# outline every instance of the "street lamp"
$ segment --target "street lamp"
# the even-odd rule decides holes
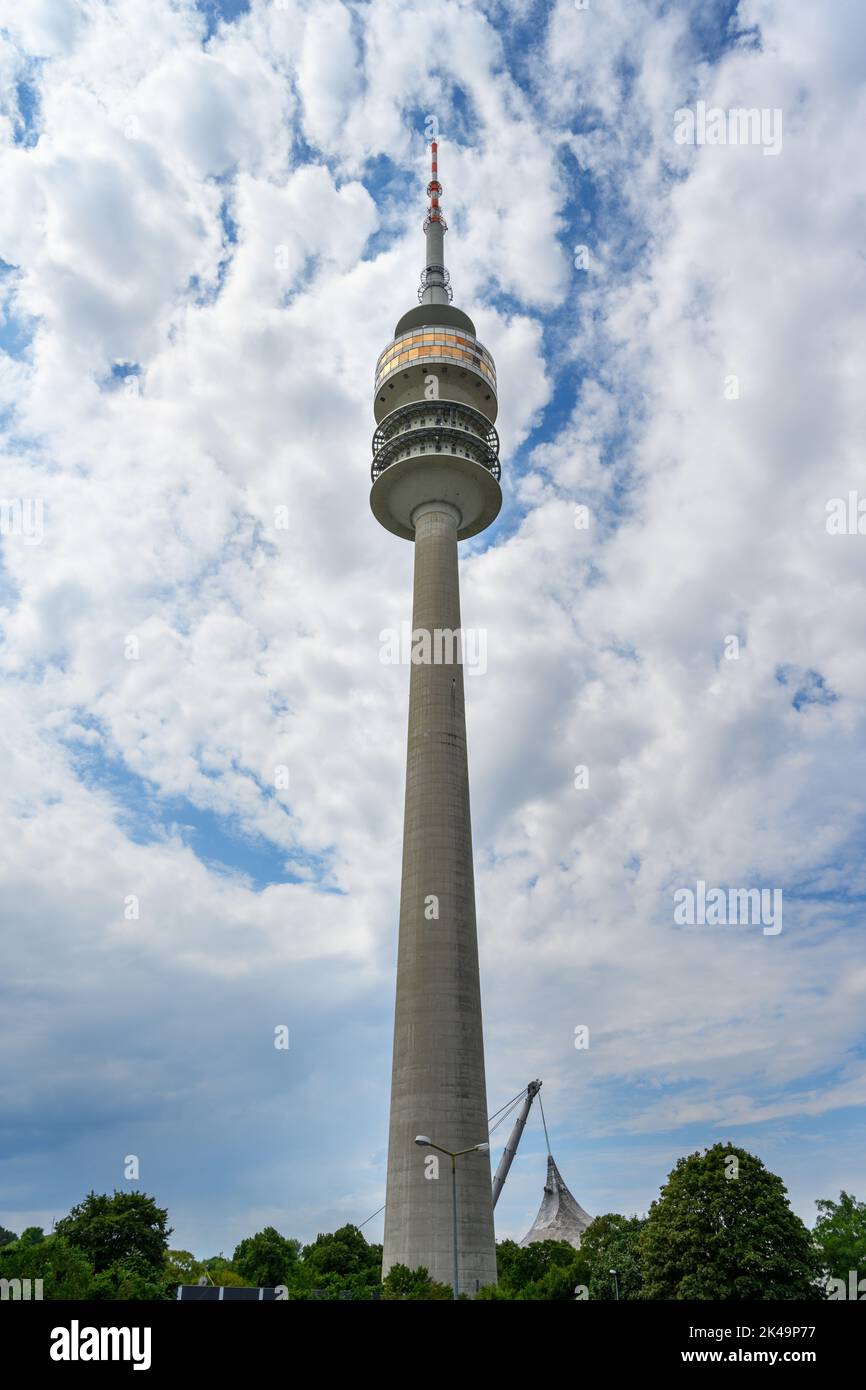
[[[608,1272],[614,1277],[615,1291],[615,1297],[618,1302],[619,1297],[618,1272],[614,1269],[612,1269]]]
[[[457,1186],[456,1158],[472,1152],[489,1153],[489,1144],[485,1142],[470,1147],[460,1151],[451,1151],[435,1143],[428,1136],[420,1135],[414,1139],[415,1144],[421,1147],[429,1147],[447,1155],[451,1158],[452,1174],[453,1239],[453,1298],[457,1300],[459,1293],[458,1254]]]

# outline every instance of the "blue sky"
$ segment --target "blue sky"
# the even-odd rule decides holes
[[[825,508],[862,483],[862,266],[854,210],[863,191],[854,112],[863,98],[861,10],[842,0],[830,25],[804,0],[558,4],[271,3],[39,2],[0,11],[0,156],[9,196],[0,217],[0,432],[6,497],[40,502],[41,533],[0,536],[3,712],[5,1122],[0,1147],[0,1224],[48,1226],[88,1190],[122,1186],[125,1155],[139,1156],[142,1186],[169,1207],[176,1245],[211,1254],[269,1223],[300,1239],[370,1215],[383,1201],[408,673],[380,662],[380,634],[409,618],[411,551],[377,529],[367,503],[374,361],[415,296],[423,255],[424,121],[437,116],[451,283],[497,361],[505,505],[497,523],[463,550],[463,622],[488,634],[488,673],[466,678],[490,1111],[540,1076],[554,1156],[587,1211],[645,1211],[679,1155],[724,1138],[754,1150],[785,1179],[798,1212],[811,1222],[816,1198],[864,1189],[864,717],[863,535],[829,536]],[[785,927],[677,928],[671,894],[696,883],[782,889]],[[675,112],[696,102],[783,111],[783,150],[676,144]],[[534,1115],[497,1211],[498,1235],[522,1236],[536,1214],[545,1168],[540,1116]],[[289,1052],[272,1047],[277,1026],[290,1027]],[[589,1050],[572,1046],[578,1024],[590,1026]]]

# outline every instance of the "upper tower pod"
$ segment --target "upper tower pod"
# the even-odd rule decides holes
[[[430,202],[424,224],[427,258],[418,293],[419,303],[397,321],[394,338],[377,360],[375,382],[374,412],[378,427],[373,438],[371,507],[379,523],[403,538],[414,540],[413,512],[422,504],[437,500],[449,503],[459,511],[458,541],[479,533],[495,519],[503,501],[499,484],[498,436],[494,426],[498,408],[495,367],[492,356],[477,339],[471,318],[453,305],[450,278],[444,262],[444,235],[448,228],[441,211],[437,142],[431,143],[432,174],[427,190]]]

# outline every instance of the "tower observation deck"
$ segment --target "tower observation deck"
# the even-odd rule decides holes
[[[435,641],[434,634],[459,634],[461,627],[457,543],[480,532],[496,518],[501,506],[496,370],[491,353],[478,341],[471,318],[454,305],[444,257],[445,224],[434,141],[425,231],[427,257],[416,304],[399,319],[393,337],[376,362],[371,508],[383,528],[414,544],[413,633],[430,633],[426,648],[437,657],[411,664],[405,806],[383,1264],[384,1274],[395,1264],[426,1267],[436,1281],[457,1283],[469,1295],[496,1279],[490,1164],[487,1150],[487,1111],[476,921],[461,643]],[[438,1151],[457,1153],[455,1188],[450,1164]],[[418,1146],[416,1137],[427,1136],[433,1144]]]

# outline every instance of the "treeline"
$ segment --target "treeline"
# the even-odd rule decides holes
[[[857,1296],[857,1270],[864,1275],[859,1296],[866,1298],[866,1204],[842,1191],[839,1201],[817,1200],[818,1218],[811,1232],[791,1208],[782,1179],[769,1171],[757,1157],[732,1145],[719,1144],[679,1160],[646,1217],[607,1214],[594,1219],[577,1251],[565,1243],[546,1242],[522,1248],[508,1240],[497,1247],[498,1285],[481,1290],[481,1299],[676,1300],[737,1301],[820,1300]]]
[[[838,1201],[820,1199],[815,1227],[811,1232],[791,1209],[782,1180],[744,1149],[721,1144],[679,1160],[646,1217],[608,1214],[595,1218],[578,1251],[565,1242],[539,1242],[524,1248],[509,1240],[497,1244],[498,1285],[482,1289],[477,1298],[495,1300],[701,1299],[714,1301],[866,1298],[866,1204],[842,1191]],[[0,1227],[0,1277],[6,1297],[16,1280],[41,1280],[45,1300],[159,1300],[176,1298],[177,1285],[206,1281],[223,1286],[283,1287],[288,1299],[419,1300],[451,1299],[450,1285],[433,1283],[426,1271],[397,1266],[381,1281],[382,1246],[369,1244],[359,1229],[349,1224],[306,1245],[268,1227],[240,1242],[230,1259],[222,1254],[203,1259],[169,1246],[168,1213],[150,1196],[135,1190],[110,1195],[91,1193],[47,1234],[34,1226],[17,1235]]]
[[[381,1276],[382,1247],[370,1245],[355,1226],[346,1226],[331,1234],[323,1234],[307,1247],[270,1227],[240,1242],[230,1259],[222,1254],[199,1260],[191,1252],[169,1248],[168,1210],[159,1207],[155,1199],[145,1193],[115,1191],[112,1195],[91,1193],[47,1234],[37,1228],[26,1229],[19,1238],[0,1228],[0,1279],[42,1279],[45,1300],[164,1300],[176,1298],[178,1284],[195,1284],[203,1279],[217,1286],[287,1287],[291,1299],[384,1297]]]

